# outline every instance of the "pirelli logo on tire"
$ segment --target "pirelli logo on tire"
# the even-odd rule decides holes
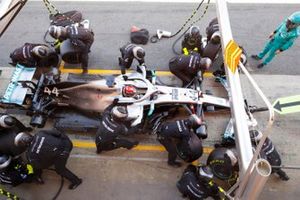
[[[242,52],[242,50],[236,42],[232,40],[230,40],[228,44],[226,46],[225,51],[225,55],[224,57],[225,63],[232,73],[235,73],[239,63]]]

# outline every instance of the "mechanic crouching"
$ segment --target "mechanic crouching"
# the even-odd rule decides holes
[[[75,48],[79,51],[80,55],[79,54],[82,68],[82,73],[84,74],[88,73],[88,54],[92,45],[94,41],[94,33],[90,30],[80,26],[76,26],[74,25],[65,27],[53,25],[49,27],[49,34],[54,38],[62,42],[68,39],[70,39],[70,41],[74,48]]]
[[[20,158],[15,159],[8,155],[1,154],[0,157],[0,182],[1,184],[5,184],[13,186],[17,186],[25,182],[26,183],[30,183],[34,180],[39,181],[35,175],[33,169],[31,165],[27,164]]]
[[[190,52],[190,54],[188,55],[184,55],[184,54],[177,56],[173,58],[169,61],[169,68],[172,73],[180,79],[182,80],[183,84],[183,86],[187,86],[197,75],[197,74],[200,70],[203,74],[205,70],[208,70],[212,64],[212,62],[210,58],[206,57],[201,57],[199,53],[195,52]]]
[[[27,148],[26,144],[27,143],[23,141],[28,139],[26,136],[30,134],[26,132],[33,130],[30,128],[25,126],[17,119],[16,118],[9,115],[4,114],[0,114],[0,154],[5,155],[11,156],[12,158],[16,158],[20,156],[23,152],[25,152]]]
[[[225,194],[225,191],[215,183],[213,181],[213,174],[211,168],[208,166],[201,166],[197,167],[192,165],[189,165],[185,170],[182,176],[178,182],[177,181],[177,186],[178,190],[182,193],[183,196],[188,198],[191,200],[202,200],[211,197],[216,200],[224,199],[221,197],[221,193]]]
[[[97,130],[95,141],[97,149],[97,153],[99,154],[103,151],[107,151],[112,150],[123,147],[124,148],[131,149],[139,143],[137,141],[133,141],[133,142],[129,140],[124,138],[124,136],[129,135],[134,133],[136,129],[134,128],[129,128],[128,114],[127,108],[124,106],[116,106],[116,100],[114,103],[106,108],[102,115],[102,117],[98,131]]]
[[[35,179],[35,175],[30,165],[26,165],[21,156],[28,148],[28,142],[30,142],[32,136],[26,131],[31,131],[32,129],[24,126],[18,119],[9,115],[4,114],[0,114],[0,183],[4,184],[8,184],[14,186],[16,186],[24,182],[30,182]]]
[[[184,36],[184,38],[182,42],[182,53],[188,54],[187,53],[190,51],[198,52],[198,53],[202,54],[203,45],[202,42],[202,36],[200,33],[200,28],[197,26],[191,26],[189,30]]]
[[[23,46],[16,49],[10,54],[10,57],[12,62],[10,64],[14,66],[18,64],[20,64],[26,67],[57,67],[59,60],[59,58],[56,52],[52,49],[46,45],[42,44],[25,43]]]
[[[29,143],[29,147],[27,151],[27,156],[28,162],[32,165],[33,169],[37,175],[41,177],[42,171],[43,169],[47,169],[51,166],[54,166],[54,170],[60,175],[70,181],[69,189],[74,189],[82,183],[82,179],[79,178],[68,169],[66,167],[67,161],[69,157],[71,151],[73,147],[71,140],[64,134],[56,130],[41,130],[32,137],[32,139]]]
[[[203,152],[202,142],[201,139],[207,138],[206,132],[200,133],[196,136],[196,129],[204,125],[201,120],[198,116],[193,114],[188,119],[182,120],[178,120],[170,122],[164,122],[159,125],[157,129],[157,138],[160,143],[165,147],[168,152],[168,165],[175,167],[180,167],[182,163],[176,161],[177,155],[186,162],[192,162],[200,158]]]
[[[286,181],[290,180],[289,179],[289,176],[287,175],[285,171],[284,171],[280,168],[282,163],[280,155],[274,145],[272,141],[268,138],[267,137],[262,147],[260,155],[267,160],[270,164],[272,168],[272,174],[277,174],[281,180]],[[254,146],[256,146],[259,142],[263,136],[262,132],[255,130],[251,130],[250,132],[251,140]]]
[[[145,55],[145,50],[141,47],[130,43],[125,45],[120,48],[121,56],[120,58],[119,56],[119,65],[121,68],[122,75],[123,74],[125,74],[125,70],[130,68],[134,59],[136,59],[141,67],[141,65],[144,65],[145,61],[144,59]]]

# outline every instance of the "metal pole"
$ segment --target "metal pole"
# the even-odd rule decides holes
[[[251,174],[248,182],[247,183],[245,190],[241,198],[242,199],[249,199],[253,200],[258,198],[259,195],[263,189],[266,182],[272,171],[272,170],[271,166],[267,160],[263,159],[258,159],[255,164]]]
[[[247,121],[247,117],[244,106],[244,100],[242,92],[238,70],[234,73],[229,69],[225,62],[225,67],[227,80],[229,84],[229,97],[231,109],[231,113],[233,120],[235,135],[235,141],[237,149],[239,156],[239,169],[240,171],[239,176],[241,180],[248,167],[253,155],[250,137]],[[217,0],[216,2],[217,14],[221,33],[223,56],[225,52],[225,48],[229,41],[233,39],[230,24],[227,6],[226,0]]]

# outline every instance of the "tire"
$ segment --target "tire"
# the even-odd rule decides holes
[[[207,160],[207,165],[209,165],[210,166],[215,177],[222,180],[229,180],[234,174],[234,170],[235,172],[234,166],[232,166],[230,158],[227,155],[227,151],[231,149],[220,147],[222,148],[217,148],[212,151],[209,155],[208,159]]]

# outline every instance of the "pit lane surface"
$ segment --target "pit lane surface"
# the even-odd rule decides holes
[[[74,9],[82,11],[85,18],[90,19],[91,24],[95,34],[95,39],[90,56],[90,68],[113,69],[118,69],[118,56],[120,55],[119,48],[123,45],[129,42],[129,32],[132,25],[148,29],[152,35],[159,29],[176,32],[190,15],[192,11],[198,5],[195,3],[188,4],[180,3],[158,3],[124,2],[120,3],[110,2],[53,2],[61,12]],[[229,4],[229,10],[233,34],[236,41],[245,48],[249,55],[256,53],[262,49],[270,33],[288,16],[293,12],[300,9],[300,4]],[[49,25],[48,11],[41,1],[37,2],[28,2],[21,12],[9,28],[0,41],[0,66],[7,66],[9,61],[9,53],[26,42],[43,42],[43,36]],[[300,61],[297,57],[300,47],[300,42],[298,39],[293,47],[279,56],[266,68],[262,70],[255,69],[255,73],[274,74],[282,74],[291,75],[300,74]],[[175,39],[164,39],[157,43],[145,45],[146,53],[146,63],[150,69],[155,69],[168,70],[168,60],[174,56],[171,49],[171,46]],[[216,17],[215,4],[210,4],[207,15],[197,24],[201,29],[204,35],[205,29],[211,19]],[[201,11],[196,17],[202,15]],[[204,11],[204,5],[201,10]]]
[[[76,146],[72,154],[68,167],[84,180],[83,184],[74,191],[69,191],[66,186],[58,199],[98,199],[109,200],[114,199],[119,200],[143,199],[147,200],[154,199],[182,199],[175,186],[184,168],[176,169],[171,168],[166,165],[167,153],[162,151],[137,151],[117,150],[97,157],[94,148],[80,148]],[[148,28],[152,33],[158,28],[174,31],[188,16],[194,4],[186,4],[117,3],[92,3],[83,3],[77,2],[70,6],[62,2],[54,2],[61,10],[80,9],[91,20],[96,37],[91,56],[91,68],[117,69],[117,58],[119,54],[118,48],[129,40],[129,29],[132,24]],[[282,20],[286,16],[300,8],[300,5],[261,5],[255,6],[251,5],[245,6],[231,5],[230,11],[234,36],[240,44],[245,46],[249,54],[256,52],[256,47],[262,48],[266,37]],[[5,67],[8,60],[8,53],[25,42],[42,42],[42,36],[48,25],[48,17],[45,9],[40,2],[29,2],[0,41],[0,65]],[[271,76],[271,74],[281,74],[300,75],[299,64],[297,56],[299,50],[299,40],[294,47],[275,60],[269,68],[254,72],[268,74],[255,76],[269,98],[273,101],[278,97],[299,94],[300,90],[298,83],[300,76]],[[299,114],[283,116],[277,116],[272,135],[272,139],[281,153],[285,164],[296,165],[300,163],[298,142],[299,138]],[[298,189],[300,175],[298,171],[288,170],[288,174],[293,178],[288,182],[281,182],[273,176],[269,179],[268,183],[260,199],[298,199],[300,193]],[[8,188],[8,190],[17,194],[25,199],[51,199],[57,190],[60,182],[59,177],[51,172],[46,172],[45,177],[46,185],[26,184],[16,188]],[[173,40],[163,40],[159,43],[146,45],[146,61],[151,68],[167,70],[168,61],[173,55],[170,48]],[[220,134],[225,127],[228,117],[227,113],[207,114],[210,137],[204,142],[204,146],[211,146],[220,138]],[[247,99],[253,102],[261,104],[249,85],[243,81]],[[213,7],[200,24],[202,31],[209,21],[215,15],[215,10]],[[141,146],[157,144],[154,137],[148,137],[141,139]],[[79,139],[85,142],[92,142],[92,136],[84,136],[72,135],[72,139]],[[222,90],[214,85],[208,85],[215,91]],[[234,24],[240,20],[245,24]],[[254,35],[253,26],[258,32]],[[206,155],[200,161],[205,162]],[[267,18],[263,23],[261,17]]]

